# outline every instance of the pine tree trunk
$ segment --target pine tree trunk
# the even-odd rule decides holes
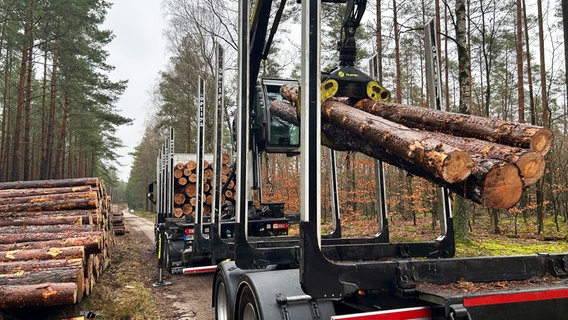
[[[524,124],[525,120],[525,111],[524,84],[523,56],[522,38],[523,40],[522,29],[522,5],[521,0],[516,0],[516,47],[517,69],[517,84],[518,106],[518,121]]]

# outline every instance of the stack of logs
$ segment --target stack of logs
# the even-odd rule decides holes
[[[0,308],[65,305],[80,302],[83,296],[89,295],[97,279],[110,264],[109,250],[113,242],[113,226],[110,211],[110,199],[100,178],[78,178],[78,179],[27,181],[0,183]]]
[[[520,199],[525,188],[536,183],[543,176],[545,169],[544,155],[551,149],[553,137],[549,129],[532,125],[435,110],[393,103],[379,102],[366,99],[330,98],[322,103],[322,144],[336,150],[360,152],[398,167],[433,182],[476,202],[495,209],[505,209],[514,206]],[[273,101],[270,106],[272,114],[292,124],[300,125],[295,107],[299,102],[299,87],[291,85],[281,87],[280,93],[287,101]]]
[[[113,230],[115,235],[124,235],[125,233],[124,216],[122,212],[117,205],[112,205],[111,209],[112,217],[112,222]]]
[[[197,201],[196,193],[197,183],[196,161],[191,160],[186,163],[176,163],[174,169],[174,210],[173,214],[175,218],[195,217]],[[209,215],[212,209],[214,178],[214,169],[211,163],[204,160],[203,183],[203,212],[204,216]],[[221,182],[225,184],[229,178],[230,170],[230,158],[228,154],[222,154]],[[234,200],[235,184],[233,178],[227,184],[227,188],[222,197],[223,202],[227,201],[234,204]]]

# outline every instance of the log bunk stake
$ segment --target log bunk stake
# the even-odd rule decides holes
[[[100,178],[79,178],[73,179],[7,182],[0,184],[0,298],[0,308],[14,308],[74,304],[90,293],[97,279],[110,264],[110,251],[114,242],[114,234],[125,234],[122,214],[115,205],[111,207],[110,199]]]
[[[322,103],[322,144],[335,150],[360,152],[393,165],[442,186],[471,200],[491,208],[506,209],[515,205],[521,198],[525,188],[536,183],[543,176],[545,169],[544,155],[549,151],[554,139],[550,129],[527,124],[454,113],[392,103],[378,102],[366,99],[356,101],[346,98],[330,98]],[[272,101],[270,107],[272,114],[292,124],[299,125],[296,108],[299,95],[299,86],[285,85],[279,90],[286,101]]]

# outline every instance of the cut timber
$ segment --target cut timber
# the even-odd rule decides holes
[[[0,217],[0,226],[20,226],[43,225],[82,225],[84,220],[86,217],[91,218],[91,215],[83,217],[79,216],[47,216],[25,217],[8,219]]]
[[[0,198],[0,206],[4,205],[25,204],[29,204],[41,202],[50,202],[64,200],[71,200],[90,199],[94,200],[98,199],[98,195],[96,191],[90,191],[88,192],[67,193],[55,194],[49,194],[33,196],[26,196],[11,198]]]
[[[48,188],[65,187],[83,185],[88,185],[99,188],[100,182],[99,178],[76,178],[72,179],[50,180],[21,181],[7,182],[0,183],[0,190],[11,189],[18,189],[41,188]]]
[[[190,170],[191,171],[195,170],[196,166],[197,166],[195,161],[194,160],[190,160],[186,165],[186,168]]]
[[[42,283],[44,284],[8,286],[0,286],[0,295],[3,299],[0,299],[0,308],[6,308],[44,306],[51,306],[73,304],[78,301],[77,283]]]
[[[51,194],[75,193],[80,192],[88,192],[93,190],[91,186],[86,185],[84,186],[61,187],[55,188],[42,188],[20,189],[12,189],[0,190],[0,198],[12,198],[30,196],[35,196]]]
[[[177,205],[183,205],[185,202],[186,197],[185,196],[183,193],[175,193],[174,196],[174,203]]]
[[[494,143],[474,138],[465,138],[452,136],[444,134],[440,134],[440,139],[444,139],[446,143],[474,154],[478,154],[485,157],[505,160],[514,164],[519,168],[522,180],[526,186],[532,185],[538,181],[544,174],[546,165],[544,157],[541,153],[527,149],[519,148],[501,144]],[[432,134],[437,135],[437,133]]]
[[[5,274],[16,273],[24,271],[43,270],[56,268],[75,267],[83,267],[83,259],[79,258],[75,258],[73,259],[64,259],[42,260],[14,261],[16,262],[4,262],[0,264],[0,274]]]
[[[24,285],[45,283],[54,282],[76,282],[82,286],[84,279],[83,267],[66,267],[64,268],[60,268],[41,270],[35,270],[20,272],[13,274],[0,274],[0,286],[13,285]]]
[[[0,251],[0,262],[20,261],[31,260],[41,260],[64,259],[85,259],[85,249],[78,246],[76,247],[53,248],[43,249],[15,250],[7,251]]]
[[[474,157],[476,162],[476,167],[466,183],[469,187],[465,188],[465,193],[461,194],[468,198],[492,208],[501,209],[507,209],[515,205],[521,199],[523,190],[523,183],[517,166],[500,160],[482,157]]]
[[[82,247],[86,253],[91,254],[101,252],[101,248],[100,237],[86,236],[77,235],[79,236],[69,237],[62,239],[43,241],[34,241],[4,244],[0,244],[0,251],[24,250],[33,249],[55,248],[76,247]]]
[[[0,205],[0,212],[9,211],[51,211],[56,210],[79,209],[90,209],[94,208],[98,205],[98,201],[95,199],[71,199],[67,200],[58,200],[42,202],[29,203],[7,204]]]
[[[38,241],[53,240],[69,238],[69,234],[61,233],[37,233],[33,234],[0,234],[0,244],[5,244],[21,242]],[[91,237],[98,238],[98,242],[102,243],[102,232],[82,232],[77,236],[87,237],[85,236]]]
[[[553,141],[552,131],[543,127],[522,123],[505,121],[483,117],[448,112],[393,103],[380,102],[364,99],[354,104],[356,108],[406,126],[425,130],[436,131],[458,136],[471,137],[516,147],[529,148],[544,155],[549,151]]]
[[[472,159],[476,164],[473,168],[471,174],[465,182],[450,184],[434,176],[429,172],[408,162],[404,159],[394,157],[382,148],[372,146],[357,136],[335,125],[325,122],[322,125],[322,131],[329,136],[339,136],[343,137],[340,143],[334,141],[339,148],[363,153],[371,157],[382,160],[390,164],[405,170],[410,173],[418,176],[444,187],[471,200],[491,208],[500,209],[505,209],[509,208],[518,202],[523,189],[523,185],[517,167],[502,160],[485,158],[478,156],[473,156]],[[498,196],[503,196],[507,198],[501,201]]]
[[[51,211],[15,211],[17,212],[12,211],[0,212],[0,220],[19,219],[28,219],[32,220],[39,219],[40,216],[59,216],[63,215],[68,216],[80,216],[83,218],[82,223],[85,224],[92,224],[93,222],[92,216],[93,218],[101,214],[99,209],[94,209],[90,210],[67,210],[63,211],[59,210]],[[33,224],[31,220],[29,224]]]
[[[185,191],[185,195],[189,197],[194,197],[196,194],[196,185],[195,183],[191,183],[186,185],[184,191]]]
[[[446,144],[442,141],[433,137],[426,131],[413,130],[398,124],[350,107],[339,101],[328,99],[322,105],[322,115],[331,122],[363,138],[370,143],[381,146],[395,157],[405,158],[409,162],[421,167],[449,183],[456,183],[464,180],[470,175],[473,164],[470,156],[467,152]]]
[[[92,225],[30,225],[28,226],[4,226],[0,227],[0,234],[10,234],[33,233],[68,233],[79,234],[83,232],[88,232],[97,231],[96,226]]]

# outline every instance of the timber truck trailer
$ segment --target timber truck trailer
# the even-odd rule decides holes
[[[234,258],[233,245],[233,238],[235,222],[235,207],[229,202],[221,203],[221,196],[227,189],[228,184],[239,176],[235,174],[235,163],[229,166],[230,171],[225,182],[221,181],[220,172],[222,152],[220,143],[216,143],[215,154],[203,154],[204,118],[203,102],[198,109],[198,142],[197,153],[175,153],[174,132],[171,127],[157,159],[157,181],[149,186],[148,198],[155,201],[156,208],[155,231],[155,242],[159,257],[160,267],[173,274],[186,274],[214,271],[218,262]],[[262,79],[255,88],[255,96],[256,116],[252,119],[254,136],[257,146],[251,160],[253,170],[251,192],[256,192],[256,205],[249,201],[247,220],[247,234],[258,239],[287,236],[290,223],[298,223],[298,215],[284,215],[284,203],[265,202],[262,196],[260,173],[260,152],[280,153],[284,152],[294,155],[299,147],[299,128],[275,118],[264,112],[265,107],[274,99],[282,100],[279,90],[282,85],[293,83],[295,81],[276,79]],[[203,194],[204,177],[202,165],[205,161],[213,165],[215,176],[212,193],[213,197],[212,214],[206,215],[203,210],[205,196],[196,196],[195,211],[190,215],[176,217],[174,206],[174,193],[179,191],[180,186],[176,185],[174,174],[174,166],[179,163],[185,164],[190,161],[196,162],[196,194]],[[222,102],[218,102],[216,141],[222,141]],[[268,246],[272,245],[270,241],[258,241]],[[222,82],[218,82],[218,90],[222,90]],[[218,47],[218,55],[222,56],[222,49]],[[223,73],[220,67],[218,78]],[[199,86],[205,86],[202,81]]]
[[[376,236],[368,238],[325,237],[321,232],[320,165],[321,134],[320,101],[322,75],[320,71],[320,7],[322,2],[347,3],[346,22],[357,21],[364,11],[366,0],[301,0],[302,28],[301,75],[300,146],[298,150],[301,158],[301,201],[299,238],[291,240],[277,239],[270,245],[261,244],[248,234],[249,190],[252,154],[258,150],[251,120],[254,116],[254,94],[263,50],[268,51],[272,34],[266,38],[273,1],[257,1],[252,17],[249,13],[249,1],[239,0],[239,84],[237,116],[237,195],[234,226],[234,261],[222,261],[215,272],[212,297],[216,320],[329,319],[437,319],[490,320],[513,319],[568,319],[568,254],[546,254],[494,257],[454,258],[455,248],[452,218],[447,190],[440,188],[439,223],[440,235],[430,241],[400,243],[389,241],[381,163],[377,162],[380,190],[379,221]],[[465,291],[455,287],[460,281],[477,285],[476,290]],[[347,81],[342,84],[357,89],[361,83]],[[349,49],[339,53],[344,57],[354,54],[348,44]],[[430,40],[430,52],[435,53],[435,41]],[[354,36],[354,31],[341,34],[347,38]],[[340,64],[340,68],[348,68],[354,75],[353,67]],[[430,23],[428,35],[436,35]],[[271,33],[277,24],[275,17]],[[345,92],[349,97],[349,87]]]

